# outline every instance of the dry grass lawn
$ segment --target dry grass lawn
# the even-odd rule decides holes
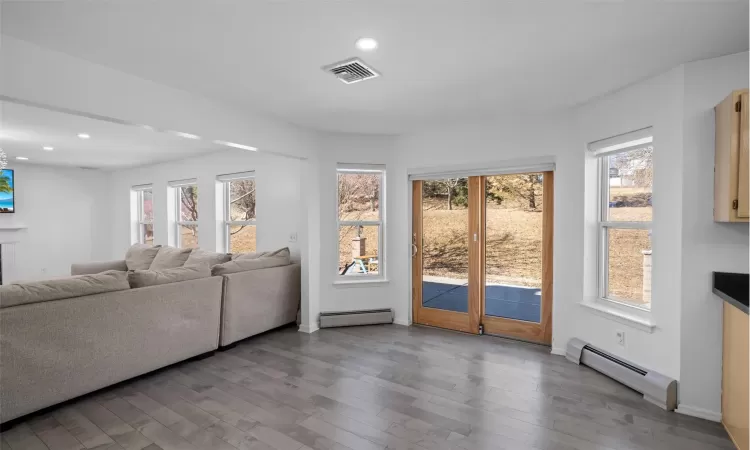
[[[511,208],[505,208],[490,203],[487,208],[486,249],[486,281],[533,287],[541,287],[542,212]],[[468,278],[468,209],[447,210],[441,202],[425,200],[425,209],[423,214],[424,256],[424,275],[464,279]],[[650,240],[646,230],[613,230],[610,235],[610,256],[609,283],[611,296],[640,302],[643,298],[643,257],[641,250],[650,249]],[[651,211],[650,207],[614,208],[620,220],[636,221],[650,218]]]
[[[486,278],[488,282],[534,287],[541,287],[542,212],[527,210],[509,202],[499,205],[493,202],[487,202],[486,244]],[[452,210],[448,210],[446,198],[424,198],[423,203],[423,262],[425,275],[461,279],[468,279],[468,211],[466,207],[453,206]],[[647,230],[611,230],[609,238],[609,296],[643,302],[643,250],[651,249]],[[652,206],[610,208],[611,220],[632,221],[652,220]],[[342,226],[339,231],[339,270],[352,261],[352,240],[357,234],[356,227]],[[378,212],[369,211],[369,205],[362,204],[355,210],[341,213],[341,220],[375,220]],[[361,232],[361,236],[366,238],[366,254],[377,255],[378,229],[374,226],[367,226]],[[633,188],[612,188],[612,196],[618,198],[644,195],[644,190]],[[540,198],[536,204],[543,204]]]
[[[232,227],[231,231],[236,233],[231,235],[230,242],[230,253],[247,253],[256,252],[257,247],[256,242],[256,226],[249,226],[241,227]],[[181,227],[181,248],[198,248],[198,232],[194,233],[192,229],[185,227]]]

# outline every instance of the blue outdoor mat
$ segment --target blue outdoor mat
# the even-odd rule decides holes
[[[485,291],[485,310],[487,315],[534,322],[540,322],[541,304],[540,289],[514,286],[501,286],[486,286]],[[468,312],[468,285],[456,285],[433,282],[423,282],[423,306],[438,309],[460,312]]]

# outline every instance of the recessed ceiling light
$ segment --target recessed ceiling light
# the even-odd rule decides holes
[[[43,150],[48,151],[53,151],[54,149],[53,147],[49,146],[45,146],[44,145]]]
[[[82,139],[89,139],[90,137],[90,135],[85,133],[79,133],[77,136]]]
[[[15,158],[18,160],[27,160],[30,158],[26,157],[18,156]]]
[[[375,51],[378,47],[378,42],[374,38],[368,37],[362,37],[357,40],[355,44],[356,48],[362,51]]]

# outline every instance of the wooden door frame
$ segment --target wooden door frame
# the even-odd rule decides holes
[[[486,280],[485,257],[485,221],[486,213],[485,190],[486,176],[469,176],[468,220],[469,246],[469,278],[468,313],[455,312],[422,307],[423,258],[422,247],[423,238],[422,229],[422,196],[423,180],[412,180],[412,243],[413,247],[412,270],[412,323],[433,326],[477,334],[482,323],[485,333],[494,334],[550,345],[552,338],[553,273],[554,205],[554,171],[545,171],[543,181],[542,222],[542,284],[541,317],[540,323],[527,322],[485,315],[485,284]]]
[[[412,323],[450,329],[469,333],[478,334],[479,328],[479,318],[478,313],[473,314],[429,308],[422,306],[423,255],[422,250],[423,236],[422,231],[422,195],[423,181],[415,179],[412,183],[412,304]],[[476,288],[471,288],[472,283],[469,283],[469,300],[468,311],[477,310],[473,305],[479,304],[479,298],[471,298],[478,294]],[[470,239],[469,243],[470,261],[471,266],[472,247],[479,247]],[[469,233],[471,231],[471,224],[472,220],[470,215]]]
[[[554,229],[554,171],[544,171],[543,176],[542,224],[542,282],[541,315],[539,323],[528,322],[485,315],[485,311],[481,310],[481,319],[485,333],[506,336],[528,341],[550,345],[552,340],[553,278],[553,251]],[[482,204],[481,209],[484,213],[486,206],[484,199],[485,177],[482,177],[481,194]],[[481,273],[481,286],[485,287],[486,277],[486,272],[483,259],[482,258]],[[481,304],[483,309],[485,304],[485,291],[481,288]],[[481,227],[481,241],[484,242],[485,227]]]

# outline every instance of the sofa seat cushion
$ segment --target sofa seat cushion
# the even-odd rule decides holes
[[[160,270],[140,270],[129,272],[127,278],[130,287],[134,288],[138,288],[179,282],[202,278],[206,278],[211,276],[211,270],[207,264],[194,265]]]
[[[289,249],[285,248],[256,258],[240,258],[221,264],[214,266],[211,271],[213,275],[227,275],[233,273],[283,266],[291,264]]]
[[[127,270],[148,270],[161,247],[160,245],[154,246],[143,244],[133,244],[128,250],[126,254],[125,259]]]
[[[59,279],[0,286],[0,308],[4,308],[24,304],[65,299],[110,292],[130,289],[127,276],[127,272],[111,270],[96,274],[83,275]]]
[[[227,262],[231,260],[230,254],[213,252],[201,249],[193,249],[184,265],[187,266],[202,264],[207,264],[209,267]]]
[[[154,270],[161,270],[182,267],[190,255],[192,251],[190,248],[184,249],[166,246],[168,247],[161,247],[150,265],[151,266],[143,269]]]

